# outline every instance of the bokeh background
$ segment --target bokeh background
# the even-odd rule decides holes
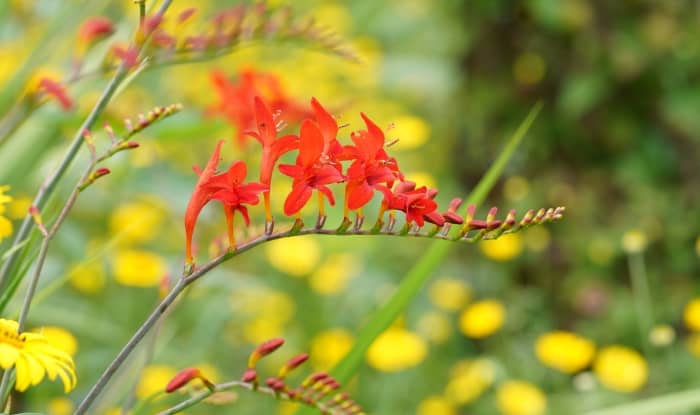
[[[347,388],[371,413],[437,415],[504,413],[508,415],[583,413],[613,405],[700,386],[700,285],[700,116],[700,7],[694,1],[487,0],[433,2],[425,0],[332,2],[303,0],[290,5],[296,16],[311,16],[342,37],[358,53],[359,63],[299,42],[255,42],[216,60],[146,70],[120,92],[103,117],[119,131],[123,121],[156,106],[180,102],[185,110],[139,135],[140,149],[110,160],[112,174],[84,193],[55,241],[29,322],[74,352],[80,382],[74,394],[64,397],[59,386],[44,383],[21,397],[18,404],[53,415],[66,414],[158,300],[161,277],[181,272],[184,244],[183,213],[196,178],[189,167],[204,164],[218,139],[225,138],[224,162],[243,159],[256,166],[258,145],[236,146],[234,127],[210,110],[218,98],[209,74],[220,69],[234,82],[243,69],[273,73],[290,96],[304,104],[314,95],[346,124],[340,136],[360,127],[359,111],[367,113],[399,141],[391,150],[410,179],[441,189],[438,199],[443,204],[473,188],[531,108],[540,100],[545,106],[480,213],[492,205],[519,210],[566,205],[566,220],[493,242],[457,246],[401,318],[371,348],[363,368]],[[114,413],[135,386],[140,402],[155,393],[182,367],[197,366],[219,382],[239,377],[254,345],[280,335],[288,344],[262,366],[272,370],[293,354],[309,350],[313,369],[328,370],[350,349],[355,335],[376,308],[384,303],[431,241],[409,239],[306,237],[272,243],[233,259],[196,284],[159,329],[156,341],[143,348],[110,387],[96,413]],[[82,2],[4,1],[0,8],[0,86],[28,63],[27,89],[42,73],[62,77],[70,72],[78,24],[89,15],[105,15],[120,23],[116,37],[127,38],[138,12],[131,0]],[[39,184],[63,153],[70,138],[104,86],[107,76],[96,76],[68,88],[77,108],[67,113],[49,102],[0,143],[0,184],[9,184],[12,200],[1,213],[17,226]],[[186,413],[293,414],[296,407],[242,391],[224,406],[205,404]],[[221,211],[207,206],[196,233],[201,259],[217,253],[224,238]],[[175,0],[172,15],[193,6],[199,9],[194,26],[232,2]],[[289,182],[278,176],[272,192],[277,207],[281,206]],[[250,235],[260,231],[263,219],[261,209],[254,209]],[[176,402],[181,396],[162,398],[139,414]],[[58,210],[70,186],[65,184],[50,205]],[[109,46],[104,43],[88,58],[98,62]],[[19,298],[8,306],[8,318],[19,309]],[[0,248],[10,247],[7,235]]]

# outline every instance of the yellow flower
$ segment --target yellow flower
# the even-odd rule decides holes
[[[484,358],[473,360],[467,360],[458,362],[453,368],[450,379],[445,389],[445,394],[449,401],[456,405],[464,405],[474,401],[483,394],[486,389],[490,387],[493,382],[495,374],[495,368],[493,363],[489,360]]]
[[[329,370],[349,352],[354,342],[352,334],[343,329],[337,328],[322,332],[314,337],[311,342],[310,356],[315,367],[320,370]]]
[[[698,236],[695,243],[695,251],[698,257],[699,256],[700,258],[700,236]]]
[[[14,199],[10,196],[5,194],[10,188],[10,186],[8,185],[3,185],[1,186],[0,187],[0,213],[4,213],[5,209],[4,205],[10,203]]]
[[[46,338],[49,344],[63,351],[69,355],[74,356],[78,348],[78,342],[74,335],[68,331],[60,327],[46,326],[37,331]]]
[[[589,365],[593,359],[595,351],[595,346],[593,342],[572,332],[560,331],[554,331],[543,335],[538,338],[535,344],[535,349],[538,359],[545,365],[566,373],[574,373],[583,369]]]
[[[504,324],[506,313],[504,306],[498,300],[486,299],[472,304],[462,312],[459,323],[461,331],[467,336],[473,338],[483,338],[489,336],[499,330]]]
[[[42,381],[45,375],[53,381],[58,375],[62,382],[66,393],[75,387],[76,381],[73,359],[66,353],[50,344],[42,334],[27,332],[18,334],[18,323],[12,320],[0,319],[0,368],[5,369],[15,367],[16,377],[15,388],[21,392]]]
[[[11,235],[12,235],[13,230],[13,226],[11,221],[5,217],[1,215],[0,216],[0,242],[5,238]]]
[[[502,236],[495,240],[488,240],[480,242],[480,249],[485,256],[493,260],[500,261],[507,261],[515,258],[522,252],[523,246],[522,240],[520,234],[514,233],[516,234],[507,234]]]
[[[283,322],[275,318],[271,318],[264,316],[260,316],[246,323],[243,327],[243,331],[242,333],[245,340],[252,344],[259,344],[269,339],[280,335],[283,330]]]
[[[419,336],[414,333],[402,328],[394,327],[388,329],[375,340],[368,350],[366,358],[369,365],[378,370],[386,372],[396,372],[416,366],[424,360],[427,354],[427,346],[424,340]]]
[[[170,366],[157,364],[155,365],[149,365],[145,367],[142,373],[138,384],[136,388],[136,396],[140,399],[146,399],[160,392],[164,392],[167,384],[177,373],[176,369]]]
[[[32,204],[32,199],[28,197],[18,197],[13,200],[8,209],[8,216],[13,219],[20,219],[24,218],[27,214],[29,209]]]
[[[430,135],[430,126],[422,119],[418,117],[409,115],[404,115],[394,119],[392,124],[395,127],[387,131],[388,140],[392,141],[397,138],[400,140],[391,148],[393,149],[406,150],[418,148],[425,144]]]
[[[657,347],[664,347],[672,344],[675,339],[676,335],[674,328],[668,324],[661,324],[653,326],[650,331],[649,336],[649,340],[651,344]]]
[[[427,172],[423,171],[412,171],[414,172],[409,172],[405,174],[405,179],[415,182],[417,187],[425,186],[429,188],[435,188],[437,184],[435,177],[431,174]]]
[[[437,307],[447,311],[456,311],[464,307],[471,297],[471,289],[464,281],[454,278],[440,278],[431,284],[428,293],[431,302]]]
[[[67,398],[63,397],[59,397],[49,400],[47,407],[47,415],[69,415],[73,413],[75,406],[71,400]]]
[[[302,277],[312,272],[318,264],[321,254],[321,250],[317,241],[311,237],[306,236],[304,237],[298,237],[282,239],[266,244],[266,255],[272,266],[289,275],[296,277]]]
[[[316,292],[323,295],[332,295],[341,293],[345,288],[349,280],[356,275],[359,269],[358,264],[360,260],[354,255],[347,253],[330,255],[327,260],[322,263],[314,273],[310,276],[309,283],[312,289]]]
[[[627,347],[618,345],[613,345],[601,349],[598,354],[594,363],[594,371],[600,382],[605,386],[610,389],[621,392],[633,392],[641,388],[646,382],[648,375],[648,369],[647,364],[643,356],[636,351]]]
[[[543,251],[549,246],[551,237],[549,232],[546,227],[540,226],[536,226],[529,229],[524,233],[523,237],[525,246],[530,250],[534,252],[538,253]]]
[[[134,250],[125,250],[117,252],[115,256],[113,267],[115,278],[119,283],[129,286],[144,287],[157,286],[166,273],[166,267],[165,262],[162,257],[149,252]]]
[[[112,233],[119,236],[124,242],[143,242],[151,240],[158,234],[158,230],[163,220],[164,210],[160,202],[152,198],[151,200],[145,199],[140,201],[123,204],[113,211],[109,221],[110,229]]]
[[[517,380],[510,380],[500,385],[497,391],[497,405],[500,412],[505,415],[537,415],[542,414],[546,411],[547,405],[546,395],[536,386],[528,382]]]
[[[96,294],[102,291],[105,285],[105,273],[102,264],[97,261],[91,261],[89,262],[75,265],[69,272],[70,280],[70,284],[81,293],[89,295]]]
[[[631,254],[635,254],[644,251],[648,243],[646,234],[639,230],[632,230],[627,232],[623,236],[622,243],[623,249],[626,253]]]
[[[442,313],[438,312],[428,312],[421,317],[418,322],[418,332],[425,338],[435,344],[441,344],[448,340],[452,331],[451,321]]]
[[[700,333],[691,333],[687,338],[685,342],[686,346],[691,353],[696,357],[700,357]]]
[[[429,396],[429,397],[420,402],[417,411],[417,415],[456,415],[456,411],[453,405],[445,398],[441,396]]]
[[[684,321],[686,325],[690,330],[695,331],[700,331],[700,298],[694,298],[685,306],[683,314]]]
[[[514,176],[507,179],[504,183],[504,187],[503,189],[504,195],[508,200],[513,202],[522,200],[529,192],[529,185],[528,180],[520,176]]]

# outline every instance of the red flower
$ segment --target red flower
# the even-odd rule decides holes
[[[433,189],[427,189],[425,186],[415,189],[415,183],[407,181],[397,186],[394,192],[385,193],[385,198],[384,203],[387,209],[398,210],[405,213],[407,225],[414,222],[420,227],[424,226],[425,220],[441,227],[445,222],[445,218],[437,210],[438,204],[432,199],[437,195],[437,190]]]
[[[315,118],[317,122],[323,137],[323,142],[322,161],[327,164],[332,164],[340,171],[342,168],[339,159],[343,151],[343,147],[337,140],[338,125],[334,117],[326,111],[316,98],[312,98],[311,103]]]
[[[258,132],[250,131],[246,133],[261,142],[263,149],[260,171],[260,181],[264,184],[269,186],[271,182],[272,174],[275,165],[280,157],[284,154],[299,147],[299,138],[294,135],[287,135],[277,138],[277,133],[276,126],[271,111],[261,98],[256,96],[254,100],[255,112]],[[272,218],[270,208],[269,193],[265,193],[264,198],[266,213],[266,217],[269,222]]]
[[[186,235],[186,260],[189,265],[194,262],[192,251],[192,240],[194,229],[198,216],[205,205],[211,200],[214,189],[208,186],[210,180],[215,174],[219,160],[221,147],[224,141],[219,141],[209,161],[203,171],[196,167],[192,167],[199,176],[199,178],[187,206],[184,219]]]
[[[252,104],[256,96],[264,97],[266,101],[273,111],[281,111],[288,121],[295,121],[307,116],[308,112],[286,95],[278,78],[272,74],[259,72],[249,69],[238,73],[238,82],[231,82],[223,72],[219,71],[212,72],[211,79],[219,101],[207,109],[209,114],[222,114],[237,130],[237,140],[240,145],[245,144],[245,132],[255,128],[256,118],[255,110]]]
[[[222,202],[227,221],[229,242],[233,248],[235,244],[233,229],[234,215],[236,211],[240,212],[244,219],[246,226],[250,226],[250,221],[247,208],[242,204],[255,205],[259,203],[258,193],[269,191],[269,186],[256,182],[244,184],[247,173],[247,167],[245,163],[241,161],[235,161],[226,172],[212,177],[206,185],[212,192],[211,198]]]
[[[219,159],[221,147],[224,141],[219,141],[204,171],[200,171],[196,166],[194,170],[199,174],[199,178],[187,207],[185,215],[186,245],[186,255],[187,263],[194,263],[191,246],[194,229],[197,219],[203,207],[211,200],[218,200],[222,202],[227,221],[229,241],[232,247],[236,247],[233,235],[233,221],[235,212],[239,211],[243,215],[246,225],[250,223],[247,209],[243,204],[256,205],[259,201],[258,193],[267,191],[269,186],[258,183],[252,183],[244,184],[247,168],[244,162],[238,161],[233,163],[225,173],[215,174]]]
[[[81,54],[85,52],[88,48],[101,39],[111,35],[115,29],[111,19],[104,17],[90,17],[83,22],[78,33],[78,44]]]
[[[346,209],[359,209],[371,200],[374,190],[385,192],[389,191],[394,181],[403,177],[394,158],[390,158],[384,149],[385,139],[382,130],[373,123],[365,114],[360,113],[368,129],[350,134],[355,146],[345,146],[343,158],[354,160],[347,172],[346,203]]]
[[[39,83],[39,89],[44,91],[48,94],[55,98],[58,102],[63,110],[67,111],[73,108],[73,102],[67,94],[63,86],[58,82],[48,78],[42,78]]]
[[[284,209],[285,215],[292,215],[300,211],[308,201],[314,188],[327,197],[331,205],[335,204],[332,192],[326,185],[343,181],[344,177],[335,165],[325,163],[322,159],[324,148],[324,137],[316,123],[308,119],[302,125],[300,134],[299,153],[295,165],[280,165],[279,170],[284,174],[294,179],[291,192],[285,201]]]

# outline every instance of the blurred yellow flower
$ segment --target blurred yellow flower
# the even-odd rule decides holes
[[[519,55],[516,59],[513,69],[514,76],[517,82],[522,85],[527,86],[533,85],[539,83],[544,77],[546,70],[546,65],[544,60],[539,54],[532,52],[526,52]]]
[[[608,388],[620,392],[633,392],[638,390],[646,383],[648,375],[648,369],[647,364],[643,356],[633,349],[619,345],[603,347],[599,352],[594,363],[594,372],[601,383]]]
[[[163,220],[164,212],[163,204],[154,198],[147,199],[123,204],[117,207],[112,213],[109,220],[110,231],[115,235],[119,237],[120,241],[129,243],[134,242],[143,242],[151,240],[158,235],[158,230]]]
[[[70,283],[75,289],[84,294],[89,295],[93,295],[102,291],[105,285],[106,278],[103,266],[99,261],[91,261],[89,262],[75,265],[69,272]]]
[[[318,243],[313,237],[307,236],[300,237],[284,238],[267,244],[265,249],[266,255],[272,266],[282,272],[295,277],[302,277],[311,273],[317,265],[321,256],[321,249]]]
[[[445,389],[445,394],[448,400],[456,405],[464,405],[474,401],[480,396],[492,385],[495,374],[495,369],[494,365],[489,359],[483,358],[472,360],[466,360],[458,362],[452,369],[450,379]]]
[[[428,172],[422,171],[412,171],[414,172],[409,172],[405,174],[405,179],[411,181],[415,182],[417,187],[425,186],[429,188],[434,188],[437,186],[437,182],[434,176]]]
[[[497,392],[497,406],[500,412],[505,415],[539,415],[545,413],[547,406],[547,399],[543,392],[536,386],[526,381],[514,380],[509,380],[499,386]]]
[[[310,355],[313,365],[319,370],[329,370],[345,356],[350,350],[354,342],[352,334],[346,330],[339,328],[335,328],[322,332],[315,336],[311,341]]]
[[[75,336],[64,328],[52,326],[45,326],[37,331],[46,338],[49,344],[63,351],[69,355],[74,356],[78,349],[78,343]]]
[[[285,401],[281,402],[280,401],[278,414],[281,415],[292,415],[296,414],[301,406],[298,402],[294,402]]]
[[[647,237],[645,233],[639,230],[630,230],[623,235],[622,241],[622,245],[623,249],[626,253],[631,254],[639,253],[645,250],[648,242]]]
[[[312,289],[316,292],[323,295],[331,295],[338,294],[345,290],[348,281],[358,273],[359,269],[360,258],[350,253],[343,253],[330,255],[311,275],[309,279],[309,283]]]
[[[287,293],[280,291],[265,290],[261,291],[248,290],[236,291],[231,297],[231,306],[233,310],[254,317],[262,317],[282,323],[288,322],[294,315],[296,311],[296,305],[293,298]]]
[[[325,27],[332,27],[335,33],[344,34],[352,27],[352,15],[348,9],[342,3],[332,2],[322,2],[315,7],[314,7],[312,16],[316,22]]]
[[[11,202],[8,208],[8,216],[12,219],[23,219],[27,214],[29,209],[32,204],[32,199],[26,196],[16,198]]]
[[[420,402],[417,409],[417,415],[455,415],[457,414],[456,410],[452,404],[445,397],[439,396],[433,395],[435,396],[430,396]]]
[[[368,350],[366,358],[369,365],[378,370],[386,372],[396,372],[416,366],[424,360],[427,354],[427,345],[421,337],[412,332],[402,328],[396,327],[391,327],[379,336],[373,343]]]
[[[160,392],[164,393],[166,384],[179,372],[175,368],[166,365],[152,364],[154,365],[149,365],[144,368],[136,388],[136,396],[140,399],[145,399],[151,397]]]
[[[529,229],[525,232],[523,237],[525,246],[530,250],[537,253],[544,251],[549,245],[551,240],[550,233],[545,227],[541,226],[536,226]]]
[[[513,176],[508,178],[504,183],[503,191],[505,198],[512,202],[516,202],[521,200],[528,194],[529,190],[529,182],[524,177],[520,176]]]
[[[649,340],[651,344],[657,347],[664,347],[672,344],[675,339],[676,335],[674,328],[668,324],[661,324],[653,326],[649,334]]]
[[[12,235],[13,230],[13,226],[11,221],[5,217],[1,215],[0,216],[0,243],[5,238],[11,235]]]
[[[398,117],[393,120],[393,128],[387,131],[387,140],[392,141],[398,138],[399,140],[396,144],[392,145],[392,149],[403,150],[408,150],[418,148],[425,144],[430,135],[430,126],[421,118],[409,115],[404,115]]]
[[[464,307],[471,299],[472,291],[469,285],[462,280],[455,278],[444,277],[446,278],[440,278],[431,284],[428,293],[431,302],[437,307],[447,311],[456,311]]]
[[[523,246],[522,240],[519,233],[503,235],[495,240],[488,240],[480,242],[480,249],[485,256],[493,260],[500,261],[507,261],[516,258],[522,252]]]
[[[506,315],[505,307],[499,301],[491,299],[486,299],[469,305],[462,313],[460,317],[459,324],[462,333],[471,338],[483,338],[489,336],[497,331],[503,326]]]
[[[126,286],[145,287],[157,286],[165,274],[167,270],[165,262],[163,258],[155,254],[149,252],[136,250],[123,250],[117,252],[114,259],[113,270],[117,282]]]
[[[589,365],[593,359],[595,351],[595,346],[593,342],[575,333],[564,331],[554,331],[542,335],[536,340],[535,347],[535,351],[538,358],[544,365],[556,369],[565,373],[575,373],[583,369]]]
[[[442,344],[449,339],[452,332],[452,326],[450,321],[444,313],[436,312],[427,312],[418,321],[417,326],[418,332],[429,341],[435,344]]]
[[[275,337],[279,336],[283,330],[284,323],[278,319],[265,316],[259,316],[244,324],[242,333],[245,340],[252,344],[258,344]]]
[[[47,405],[47,415],[68,415],[72,414],[75,407],[74,403],[69,399],[65,397],[58,397],[50,400]]]
[[[700,358],[700,333],[692,333],[685,339],[685,344],[689,351],[696,357]]]
[[[683,314],[683,318],[686,325],[689,329],[696,332],[700,331],[700,297],[693,299],[687,303],[684,309]]]
[[[700,236],[697,237],[695,244],[695,251],[698,257],[699,256],[700,258]]]
[[[28,332],[18,333],[18,323],[12,320],[0,319],[0,368],[5,370],[14,367],[16,376],[15,389],[21,392],[25,391],[28,387],[36,385],[42,381],[45,375],[53,381],[58,375],[62,382],[66,394],[76,386],[76,378],[73,360],[70,355],[50,344],[42,334]]]

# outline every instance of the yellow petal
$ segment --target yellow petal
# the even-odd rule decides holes
[[[4,343],[0,343],[0,367],[3,369],[7,369],[13,366],[17,360],[18,354],[18,350],[9,345]]]

